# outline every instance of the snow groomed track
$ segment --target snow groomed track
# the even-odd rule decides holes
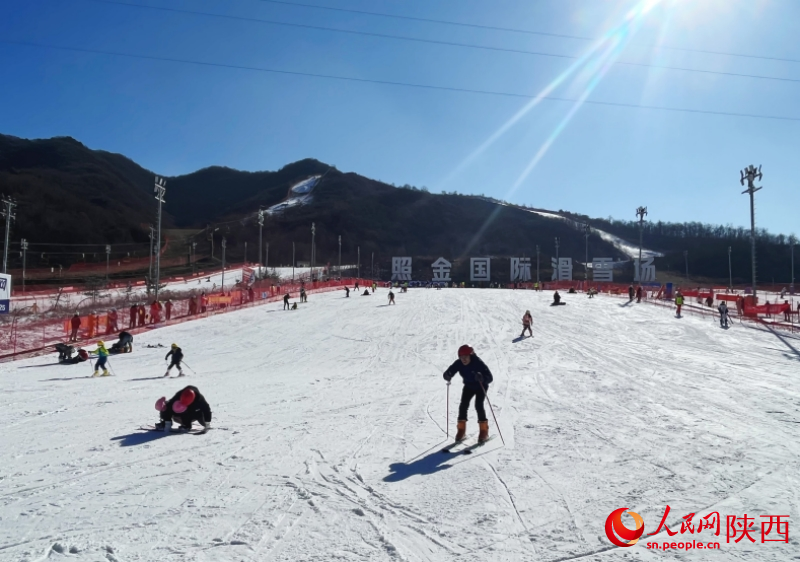
[[[283,312],[279,303],[154,331],[136,338],[134,354],[111,357],[114,378],[91,379],[89,365],[54,366],[55,355],[0,365],[0,561],[60,559],[120,561],[339,560],[449,561],[454,560],[789,560],[798,553],[796,541],[770,543],[725,543],[724,516],[790,514],[790,539],[798,516],[799,340],[739,325],[723,332],[712,319],[674,318],[668,310],[611,299],[564,294],[567,306],[549,308],[550,294],[507,290],[417,289],[397,296],[398,306],[386,306],[386,288],[372,296],[312,295],[299,311]],[[445,442],[445,385],[441,375],[463,342],[472,345],[496,375],[489,393],[507,445],[496,438],[470,456],[439,454]],[[720,551],[658,551],[645,549],[651,537],[630,548],[615,548],[605,536],[604,524],[611,511],[625,506],[643,516],[647,533],[655,531],[667,504],[672,508],[668,523],[674,531],[685,514],[718,511],[723,519]],[[155,399],[171,395],[186,384],[196,384],[212,405],[215,429],[203,436],[143,433],[136,428],[156,420]],[[197,375],[163,380],[164,356],[171,342],[180,344]],[[525,308],[534,314],[534,337],[515,342]],[[451,436],[461,381],[454,380],[450,398]],[[469,435],[478,433],[474,413],[470,411]],[[715,539],[709,535],[668,538]]]

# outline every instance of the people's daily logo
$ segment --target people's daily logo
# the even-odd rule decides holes
[[[639,514],[632,511],[628,511],[628,508],[620,508],[612,512],[608,517],[605,524],[605,529],[608,539],[614,544],[621,547],[627,547],[632,546],[637,543],[644,531],[644,522],[642,518]],[[625,512],[632,517],[636,526],[635,529],[630,529],[623,524],[622,520],[622,516]]]

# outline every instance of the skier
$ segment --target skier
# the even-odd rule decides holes
[[[164,376],[165,377],[169,376],[172,367],[177,367],[179,371],[179,377],[184,375],[180,364],[183,358],[183,354],[181,348],[177,346],[174,342],[171,346],[171,350],[167,353],[165,357],[165,362],[172,355],[172,360]]]
[[[684,303],[684,298],[680,290],[676,291],[675,303],[677,307],[677,312],[676,316],[681,318],[681,310],[682,306]]]
[[[393,292],[390,289],[388,296],[389,305],[396,304],[395,300],[395,296]]]
[[[209,429],[212,418],[212,414],[209,404],[197,388],[190,385],[179,391],[168,401],[162,396],[156,403],[156,408],[160,413],[160,420],[155,426],[158,430],[169,431],[173,422],[178,423],[183,430],[190,430],[193,422],[197,422],[204,427],[204,432]]]
[[[54,346],[59,353],[58,361],[61,363],[72,358],[72,355],[74,351],[74,347],[64,343],[59,343]]]
[[[527,330],[532,338],[532,331],[531,327],[532,323],[532,316],[529,310],[526,311],[522,319],[523,327],[522,333],[521,333],[520,337],[524,337],[525,331]]]
[[[641,302],[642,294],[642,288],[639,284],[636,289],[636,295],[637,303],[639,303]]]
[[[346,298],[349,298],[349,293],[350,291],[348,287],[346,286],[345,285],[344,289],[346,292]]]
[[[283,300],[284,306],[283,310],[285,310],[290,309],[289,302],[290,296],[288,292],[284,295]]]
[[[629,302],[632,302],[634,298],[634,289],[632,284],[630,284],[628,290],[629,298]]]
[[[359,282],[357,281],[355,281],[354,286],[354,291],[357,292],[359,291]]]
[[[103,368],[102,376],[109,376],[110,373],[106,367],[106,364],[109,353],[105,347],[104,342],[101,340],[97,342],[97,349],[89,352],[90,354],[94,354],[98,355],[98,359],[95,365],[94,372],[92,376],[97,376],[101,367]]]
[[[300,292],[300,302],[307,302],[307,296],[306,292],[305,287],[301,287]]]
[[[462,345],[458,350],[458,358],[443,374],[444,379],[449,382],[457,372],[461,375],[464,383],[459,409],[457,424],[456,442],[464,440],[466,433],[467,413],[471,399],[475,396],[475,407],[478,417],[479,432],[478,443],[482,443],[488,440],[488,421],[484,407],[484,402],[489,384],[493,381],[493,377],[489,369],[481,359],[475,354],[473,349],[467,345]]]
[[[132,347],[133,337],[130,333],[126,331],[121,331],[118,337],[118,341],[112,345],[109,351],[113,354],[124,353],[128,353],[132,352]]]
[[[786,322],[790,322],[791,321],[792,309],[790,304],[789,304],[788,300],[785,300],[783,306],[782,305],[782,310],[784,313],[784,318]]]
[[[728,327],[728,310],[726,302],[722,301],[718,307],[718,310],[720,314],[720,325],[723,329]]]
[[[76,342],[78,338],[78,331],[81,325],[81,320],[77,312],[76,312],[71,320],[71,325],[72,331],[69,340],[71,342]]]

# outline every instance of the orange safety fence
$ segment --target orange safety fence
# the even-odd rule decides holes
[[[250,287],[212,293],[203,292],[183,298],[164,301],[160,306],[137,306],[119,309],[115,315],[111,310],[103,313],[79,316],[77,326],[73,326],[73,316],[61,315],[44,319],[26,316],[13,316],[0,328],[0,359],[14,359],[22,355],[44,351],[58,343],[70,343],[75,346],[94,346],[99,339],[116,340],[120,330],[135,334],[162,327],[281,300],[287,292],[294,301],[299,300],[299,294],[302,288],[309,294],[340,290],[346,286],[352,287],[357,280],[362,286],[372,282],[353,278],[345,278],[341,280],[274,284],[267,280],[257,282]]]

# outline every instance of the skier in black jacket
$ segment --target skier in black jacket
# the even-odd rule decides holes
[[[190,430],[193,422],[197,422],[207,430],[212,419],[212,414],[209,404],[197,388],[190,385],[179,391],[168,401],[163,397],[157,401],[156,407],[160,412],[160,422],[155,425],[157,429],[166,430],[167,422],[178,423],[182,429]]]
[[[484,407],[484,402],[489,384],[494,380],[491,372],[484,362],[475,354],[473,349],[467,345],[462,345],[458,351],[459,358],[444,372],[443,377],[449,383],[457,372],[461,375],[464,383],[459,410],[457,425],[456,443],[465,439],[466,431],[467,413],[471,399],[475,396],[475,407],[478,417],[479,433],[478,442],[482,443],[488,439],[488,421]]]
[[[182,369],[180,364],[183,358],[183,354],[181,348],[177,346],[174,342],[171,346],[171,350],[166,354],[165,359],[166,361],[172,355],[172,360],[164,376],[165,377],[169,376],[172,367],[177,367],[179,371],[179,376],[184,376]]]

